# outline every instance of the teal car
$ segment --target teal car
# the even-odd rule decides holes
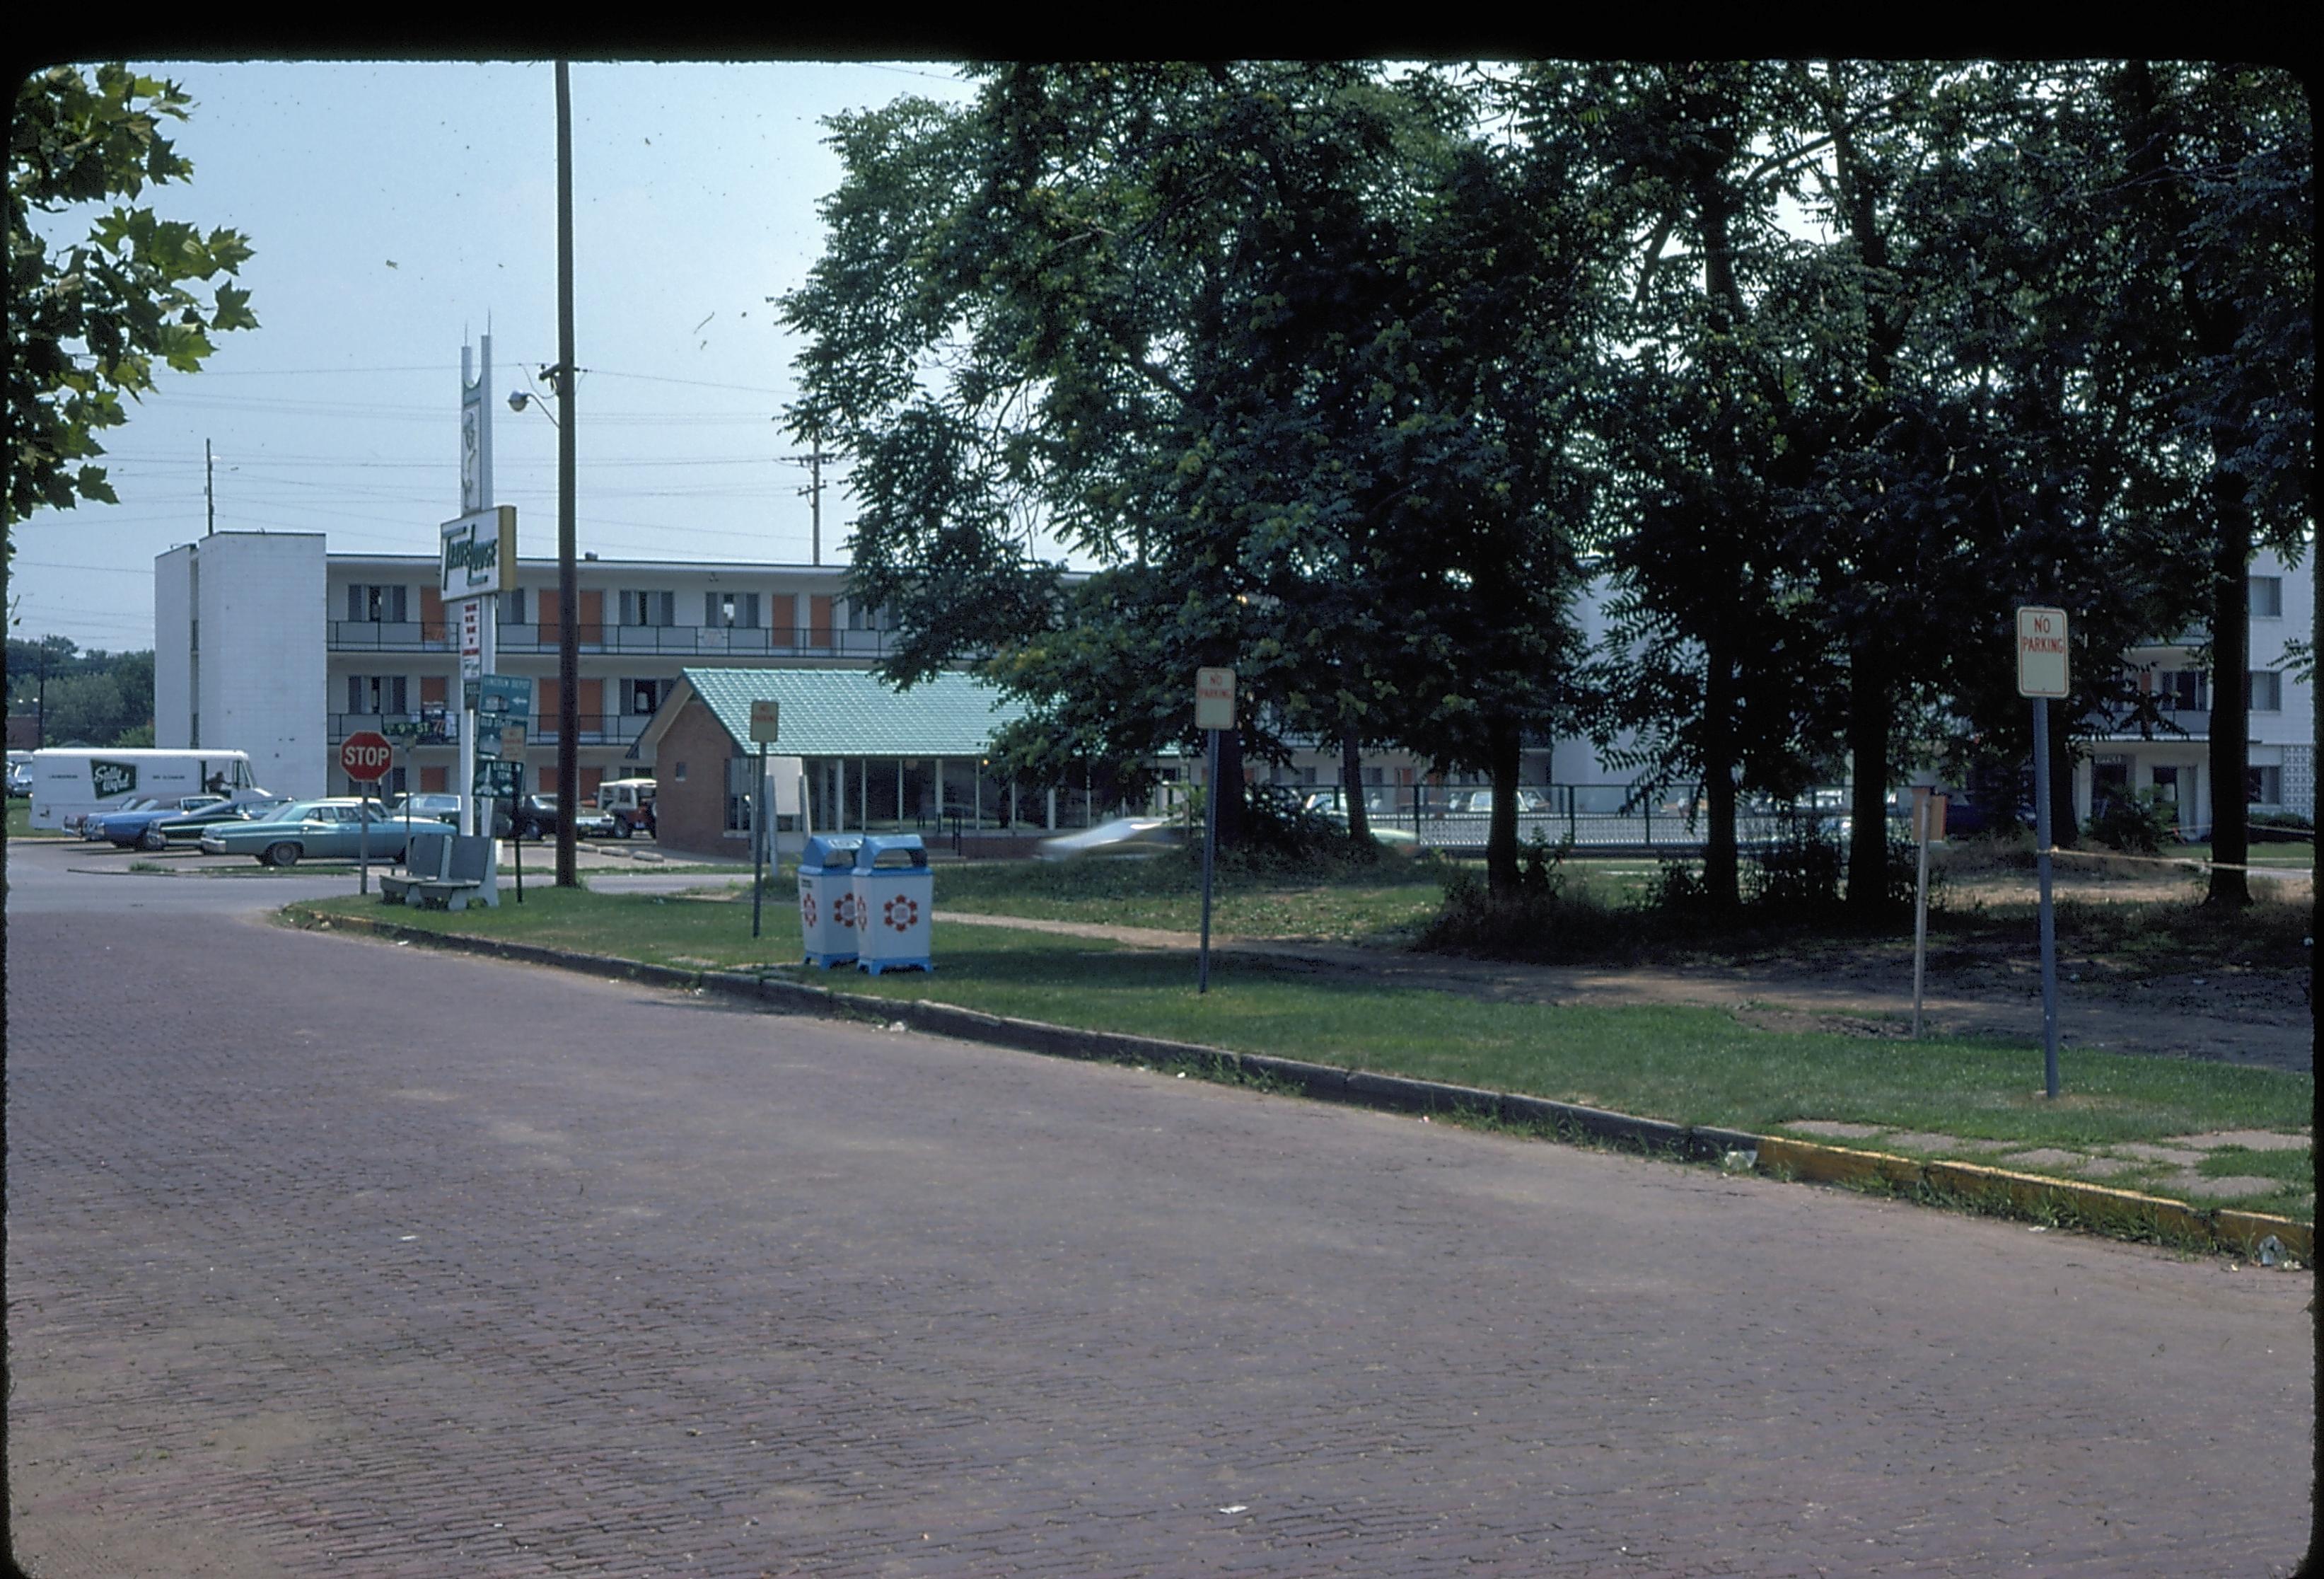
[[[401,859],[411,827],[424,827],[387,813],[377,802],[367,803],[350,797],[292,802],[249,820],[219,825],[205,832],[199,844],[206,854],[249,855],[266,866],[289,867],[304,859],[354,860],[362,853],[382,863]]]

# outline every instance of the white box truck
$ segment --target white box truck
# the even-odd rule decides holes
[[[141,797],[171,802],[185,795],[220,793],[239,804],[268,802],[281,799],[254,784],[247,753],[240,751],[132,749],[123,750],[48,749],[32,753],[31,826],[76,832],[89,814],[115,810]]]

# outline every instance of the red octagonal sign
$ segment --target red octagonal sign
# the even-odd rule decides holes
[[[390,770],[392,750],[389,740],[375,732],[361,731],[349,735],[343,743],[339,755],[340,765],[350,779],[363,783],[383,779]]]

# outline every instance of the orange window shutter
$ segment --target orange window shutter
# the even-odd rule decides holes
[[[810,596],[810,644],[818,647],[830,645],[833,633],[833,619],[834,597],[817,595]]]
[[[421,621],[421,641],[426,642],[443,641],[446,637],[446,629],[444,609],[439,592],[434,587],[423,586],[420,590]]]
[[[540,641],[544,645],[560,640],[560,618],[559,594],[556,589],[543,588],[537,595],[538,614],[537,620]]]
[[[446,791],[448,769],[441,766],[422,766],[420,774],[421,793],[440,793]]]
[[[584,589],[579,594],[580,627],[578,638],[581,642],[595,643],[604,642],[603,627],[604,591]]]
[[[596,790],[603,780],[604,771],[601,767],[585,765],[577,767],[577,775],[579,785],[579,804],[595,805]]]
[[[554,732],[558,726],[560,699],[560,682],[555,678],[544,678],[538,681],[538,714],[534,722],[535,733],[547,734]]]
[[[587,732],[602,729],[604,680],[597,679],[583,679],[578,681],[577,692],[580,728]]]
[[[420,677],[420,694],[422,704],[445,704],[447,700],[447,677],[437,675]]]

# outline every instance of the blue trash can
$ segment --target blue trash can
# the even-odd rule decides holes
[[[859,969],[875,975],[897,967],[933,971],[930,944],[933,905],[933,876],[921,839],[915,835],[863,837],[857,852],[853,875],[853,896],[857,932],[856,963]]]
[[[858,952],[854,886],[855,864],[862,836],[817,836],[807,839],[798,871],[798,900],[806,964],[825,968],[855,962]]]

